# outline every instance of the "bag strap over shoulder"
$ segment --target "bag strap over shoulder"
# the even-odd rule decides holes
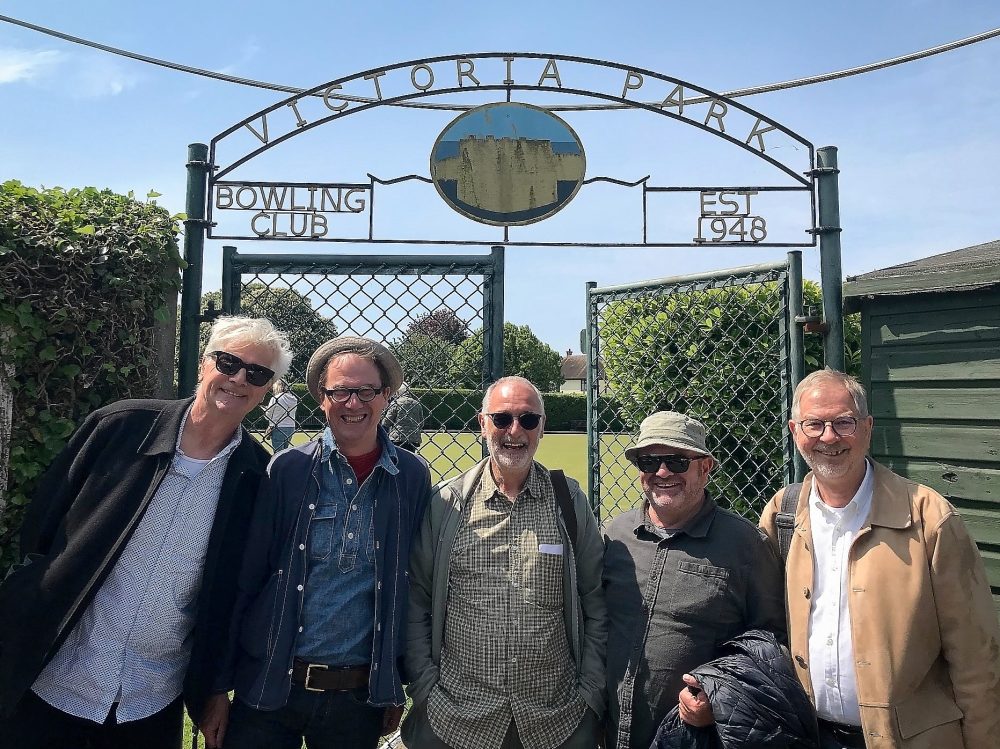
[[[778,537],[779,550],[783,563],[787,560],[794,529],[795,517],[799,496],[802,486],[801,482],[786,486],[782,495],[780,511],[775,515]]]
[[[553,488],[561,514],[567,530],[571,546],[575,554],[575,549],[577,534],[577,519],[573,502],[564,472],[558,469],[554,469],[549,472]]]

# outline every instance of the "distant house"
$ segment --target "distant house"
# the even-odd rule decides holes
[[[564,382],[560,387],[560,392],[580,392],[585,393],[587,388],[587,357],[583,354],[574,354],[571,350],[567,350],[565,357],[562,359],[560,371]],[[598,368],[599,384],[604,378],[603,365],[599,361]]]

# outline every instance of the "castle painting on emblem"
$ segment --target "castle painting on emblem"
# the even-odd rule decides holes
[[[457,212],[477,222],[501,226],[527,225],[550,217],[568,204],[577,193],[584,181],[586,161],[583,147],[577,135],[567,123],[547,110],[522,103],[492,103],[465,112],[450,123],[436,140],[430,156],[430,173],[438,194]]]

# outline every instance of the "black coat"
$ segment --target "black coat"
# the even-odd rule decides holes
[[[691,671],[701,684],[712,707],[717,724],[704,728],[695,728],[681,722],[677,706],[663,719],[650,749],[779,749],[784,748],[819,749],[815,712],[809,699],[793,671],[788,653],[771,632],[751,630],[723,645],[723,656]]]
[[[26,513],[21,532],[22,563],[0,585],[0,717],[8,716],[64,641],[112,569],[171,464],[183,415],[193,399],[172,401],[154,400],[125,400],[97,410],[88,417],[45,474]],[[229,459],[210,536],[194,628],[191,658],[184,682],[184,699],[193,718],[197,721],[224,658],[231,612],[237,589],[236,581],[258,484],[267,466],[268,454],[245,430],[240,444]]]

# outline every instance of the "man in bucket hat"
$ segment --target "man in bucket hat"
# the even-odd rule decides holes
[[[760,628],[784,634],[781,564],[765,535],[743,517],[719,507],[705,489],[716,462],[706,444],[705,428],[700,422],[681,413],[660,410],[642,421],[637,440],[624,453],[638,471],[637,487],[643,498],[634,508],[609,520],[603,530],[605,545],[603,580],[609,618],[607,673],[609,708],[605,746],[609,749],[649,746],[662,719],[679,702],[681,719],[700,727],[714,722],[711,707],[688,670],[719,657],[718,646],[749,629]]]
[[[429,470],[422,459],[393,445],[379,422],[390,398],[403,381],[399,362],[385,346],[361,337],[339,337],[320,346],[309,360],[306,376],[308,389],[325,414],[328,426],[315,441],[278,453],[269,466],[245,554],[234,623],[240,646],[228,686],[237,693],[225,742],[227,749],[300,747],[303,737],[311,749],[340,748],[375,749],[379,738],[398,726],[404,700],[399,669],[405,639],[409,552],[430,492]]]

